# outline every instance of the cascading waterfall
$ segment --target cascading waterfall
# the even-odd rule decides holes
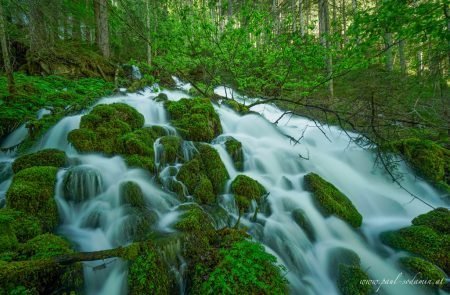
[[[311,120],[295,116],[285,116],[275,125],[271,123],[280,117],[282,111],[273,105],[261,104],[251,108],[255,113],[242,116],[223,106],[215,106],[223,127],[223,134],[213,142],[231,178],[224,194],[220,196],[221,204],[233,220],[216,219],[218,228],[238,219],[236,207],[229,186],[233,178],[241,173],[254,178],[268,189],[267,206],[271,210],[262,210],[254,220],[254,213],[243,216],[241,223],[246,226],[254,239],[261,241],[269,252],[275,255],[288,270],[286,275],[292,294],[339,294],[334,279],[336,266],[333,260],[348,248],[359,254],[363,268],[374,278],[395,278],[401,271],[394,263],[395,254],[379,243],[378,236],[381,232],[407,226],[414,217],[430,210],[422,203],[411,200],[411,196],[389,180],[380,168],[374,167],[374,154],[350,143],[339,127],[325,127],[326,138]],[[71,240],[79,251],[93,251],[113,248],[131,243],[129,227],[137,222],[130,213],[130,207],[122,201],[122,185],[131,181],[141,189],[147,207],[151,209],[150,218],[157,219],[155,229],[161,232],[173,232],[172,226],[180,214],[176,208],[181,202],[162,189],[147,172],[139,169],[129,169],[121,157],[107,157],[97,154],[79,154],[67,143],[67,133],[79,127],[81,115],[65,117],[51,129],[34,149],[56,148],[66,151],[72,164],[59,172],[56,194],[61,220],[58,232]],[[323,217],[314,205],[310,193],[303,188],[303,176],[310,172],[317,172],[346,194],[365,219],[358,232],[336,217]],[[85,263],[86,294],[127,294],[126,278],[127,264],[118,258]],[[175,130],[169,123],[162,103],[150,99],[161,93],[154,86],[140,93],[103,98],[96,104],[125,103],[133,107],[145,117],[145,126],[162,125],[168,134],[176,134]],[[425,182],[417,178],[403,165],[400,170],[406,173],[402,184],[415,194],[423,196],[436,207],[446,206],[438,192]],[[180,243],[175,240],[165,245],[165,259],[170,262],[181,293],[185,293],[184,276],[186,262],[180,254]],[[223,138],[231,136],[242,142],[244,153],[244,171],[237,172],[223,145]],[[161,162],[161,148],[158,140],[155,144],[155,157],[162,183],[166,187],[177,181],[175,176],[181,164],[164,166]],[[0,199],[11,182],[10,164],[14,155],[0,155]],[[426,291],[407,285],[384,286],[384,294],[421,294]],[[163,90],[170,100],[178,100],[186,96],[190,86],[176,79],[179,90]],[[294,211],[303,213],[313,226],[311,232],[306,232],[296,224],[293,217]],[[182,145],[184,159],[191,159],[196,152],[193,142],[184,141]],[[218,87],[216,94],[247,100],[228,88]],[[291,144],[287,136],[298,138],[303,132],[303,138],[298,145]]]

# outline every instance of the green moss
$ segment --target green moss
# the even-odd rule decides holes
[[[0,252],[14,251],[18,245],[18,241],[13,229],[12,224],[12,220],[8,219],[9,218],[4,218],[4,216],[0,216]]]
[[[427,226],[431,228],[437,232],[443,234],[450,234],[450,211],[446,208],[438,208],[425,214],[420,215],[413,219],[412,222],[413,225],[422,225]]]
[[[178,101],[167,101],[165,105],[173,125],[178,128],[183,137],[188,140],[209,142],[218,135],[222,133],[222,129],[219,118],[212,105],[209,99],[195,98],[197,99],[182,99]]]
[[[146,204],[145,203],[144,196],[141,189],[137,183],[131,181],[127,181],[129,182],[122,183],[120,187],[121,204],[126,204],[132,207],[139,208],[145,208]]]
[[[67,158],[64,152],[59,150],[53,149],[46,149],[35,153],[24,155],[20,157],[15,160],[12,166],[14,173],[16,173],[24,169],[29,168],[35,166],[44,166],[61,167],[65,166],[67,162]]]
[[[338,274],[338,287],[343,295],[357,295],[372,294],[372,285],[368,284],[361,284],[360,282],[364,280],[369,280],[368,275],[358,266],[352,265],[340,264]]]
[[[144,117],[137,111],[133,108],[125,104],[121,103],[113,103],[115,104],[103,105],[99,105],[94,108],[89,114],[82,117],[80,124],[80,128],[85,128],[94,130],[100,127],[104,126],[105,122],[111,122],[117,120],[121,121],[129,125],[131,129],[135,129],[140,128],[144,125]]]
[[[128,274],[128,278],[129,294],[170,294],[170,281],[169,272],[166,265],[159,257],[155,248],[149,247],[140,251],[138,257],[131,263]]]
[[[132,155],[136,154],[149,157],[153,157],[153,147],[154,141],[156,137],[155,133],[152,128],[142,128],[138,129],[131,133],[125,134],[122,138],[123,149],[122,153]]]
[[[19,242],[24,242],[40,234],[41,234],[41,225],[38,219],[34,217],[26,215],[25,213],[19,211],[3,208],[5,209],[0,209],[0,222],[1,224],[10,226],[14,234]]]
[[[310,173],[305,176],[305,183],[306,189],[312,193],[315,200],[322,210],[325,215],[335,215],[356,228],[362,225],[362,217],[361,215],[354,206],[352,202],[332,184],[326,181],[318,175],[314,173]]]
[[[41,166],[43,167],[34,167],[25,169],[21,171],[14,176],[13,181],[6,195],[6,204],[7,208],[16,209],[38,219],[42,226],[44,231],[52,231],[58,223],[59,217],[56,203],[54,199],[56,176],[58,168]]]
[[[175,228],[180,231],[187,232],[198,232],[212,230],[214,229],[213,222],[207,213],[198,205],[193,204],[188,206],[186,205],[182,206],[178,209],[183,210],[179,220],[175,225]]]
[[[433,287],[443,287],[444,285],[446,276],[445,273],[433,264],[427,261],[417,257],[404,257],[399,260],[400,263],[410,274],[412,276],[419,280],[430,280],[434,282]]]
[[[52,234],[45,234],[39,235],[32,239],[28,241],[21,247],[20,252],[24,255],[32,260],[37,260],[46,259],[57,256],[73,253],[73,251],[69,242],[63,238]]]
[[[177,179],[185,184],[189,192],[193,193],[194,192],[198,182],[200,173],[202,170],[202,164],[200,160],[196,158],[194,158],[194,159],[184,164],[180,169],[177,175]]]
[[[128,155],[126,156],[125,157],[125,161],[129,167],[138,168],[140,168],[152,173],[155,171],[155,167],[154,162],[152,157],[148,157],[136,155]]]
[[[306,235],[311,241],[315,240],[315,234],[314,229],[309,219],[304,210],[303,210],[299,208],[292,211],[292,216],[293,220],[297,223],[298,226],[302,228]]]
[[[143,208],[133,207],[127,207],[124,212],[127,216],[125,220],[122,225],[122,235],[120,235],[124,237],[123,243],[131,242],[144,241],[148,239],[151,233],[151,229],[153,225],[156,221],[158,217],[156,213],[144,207]]]
[[[162,146],[162,151],[160,155],[160,160],[163,165],[168,164],[173,164],[177,162],[177,161],[182,162],[184,159],[181,143],[182,145],[182,139],[176,136],[164,136],[160,138],[160,143]]]
[[[393,248],[407,251],[420,256],[428,260],[443,269],[446,273],[450,273],[450,235],[438,233],[431,228],[423,225],[414,225],[409,227],[403,228],[397,231],[384,232],[381,236],[382,241]]]
[[[260,198],[267,193],[266,189],[257,181],[245,175],[238,175],[233,181],[231,185],[231,191],[235,196],[236,205],[242,210],[246,211],[250,206],[252,200],[259,201]]]
[[[226,182],[229,178],[229,175],[220,157],[218,152],[211,146],[207,144],[199,144],[197,147],[199,151],[200,155],[199,156],[203,164],[203,170],[206,175],[212,183],[215,194],[219,194],[222,193]]]
[[[447,149],[431,141],[418,139],[419,138],[412,138],[392,143],[389,149],[400,153],[405,160],[422,176],[426,179],[434,183],[450,192],[450,151]]]
[[[250,112],[249,108],[243,104],[231,99],[225,99],[222,101],[222,105],[224,105],[230,108],[236,112],[240,114],[246,114]]]
[[[210,180],[205,176],[204,175],[200,175],[199,180],[195,189],[193,193],[196,198],[200,203],[205,204],[211,204],[215,202],[215,195],[213,191],[213,187]]]
[[[226,140],[225,145],[226,150],[230,156],[233,161],[236,170],[241,171],[243,170],[244,160],[244,155],[241,142],[232,137],[231,137]]]
[[[247,240],[243,240],[232,244],[230,248],[222,248],[219,252],[220,258],[219,262],[207,276],[203,281],[199,280],[193,282],[201,284],[198,288],[198,294],[288,294],[287,282],[283,277],[282,272],[282,268],[276,265],[276,258],[270,254],[266,253],[262,245]]]

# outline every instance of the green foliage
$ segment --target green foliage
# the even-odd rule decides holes
[[[333,185],[314,173],[310,173],[305,176],[305,183],[306,189],[312,192],[314,199],[326,215],[335,215],[347,222],[352,226],[356,228],[362,225],[362,217],[350,200]]]
[[[131,263],[128,274],[128,278],[129,294],[168,294],[170,291],[170,281],[169,272],[165,263],[157,254],[158,253],[155,248],[149,246],[149,247],[139,252],[139,256],[133,261]]]
[[[243,104],[240,103],[235,100],[227,99],[228,100],[223,100],[221,105],[224,105],[230,108],[236,112],[240,114],[246,114],[250,112],[249,108]]]
[[[219,251],[220,261],[199,288],[199,294],[288,294],[287,283],[282,274],[283,268],[277,265],[275,257],[265,252],[263,246],[254,242],[244,240],[232,244],[229,249],[222,249]]]
[[[67,162],[67,158],[64,152],[54,149],[46,149],[35,153],[24,155],[20,157],[15,160],[12,166],[14,173],[16,173],[24,169],[29,168],[35,166],[44,166],[61,167],[65,166]]]
[[[236,204],[240,210],[246,211],[250,206],[252,200],[259,201],[261,197],[267,193],[266,189],[257,181],[245,175],[238,175],[233,181],[231,185],[231,192],[235,194],[235,198]]]
[[[431,263],[427,261],[417,257],[404,257],[399,260],[400,263],[410,274],[412,276],[419,280],[430,280],[435,283],[440,282],[434,285],[436,287],[443,287],[445,280],[446,276],[444,272],[437,267]]]
[[[44,231],[52,231],[58,223],[59,216],[54,196],[57,170],[59,168],[53,167],[37,166],[39,167],[33,167],[22,170],[15,175],[12,183],[6,195],[6,204],[7,208],[13,209],[24,212],[30,216],[37,218],[40,222]]]
[[[220,120],[209,99],[195,98],[197,99],[182,99],[178,101],[167,101],[165,105],[170,117],[172,124],[177,128],[178,128],[183,137],[187,140],[209,142],[223,132]]]
[[[198,205],[192,204],[193,205],[181,206],[180,209],[182,210],[182,214],[180,218],[177,222],[175,226],[176,229],[185,232],[195,232],[199,233],[203,231],[208,231],[214,229],[213,222],[209,215]]]
[[[361,281],[365,280],[369,280],[368,276],[359,266],[340,264],[339,266],[338,287],[343,295],[367,295],[372,293],[372,285],[368,284],[361,284]]]
[[[241,171],[243,170],[244,160],[244,155],[242,147],[242,143],[232,137],[229,137],[225,142],[225,146],[226,150],[232,159],[236,170]]]

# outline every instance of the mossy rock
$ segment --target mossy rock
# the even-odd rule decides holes
[[[206,176],[202,175],[200,175],[199,180],[195,189],[193,193],[194,195],[201,204],[212,204],[214,203],[216,198],[213,190],[213,186],[211,182]]]
[[[159,143],[161,144],[162,148],[160,156],[160,161],[163,165],[170,164],[174,164],[177,162],[183,162],[184,158],[182,150],[182,140],[180,137],[174,136],[163,136],[162,138],[161,136]]]
[[[8,218],[3,217],[5,216],[0,216],[0,253],[11,251],[15,251],[18,245],[18,241],[13,229],[12,225],[12,221]]]
[[[348,223],[355,228],[360,227],[362,223],[362,217],[348,197],[341,192],[333,185],[314,173],[309,173],[304,177],[306,189],[312,193],[315,201],[320,207],[325,215],[335,215]]]
[[[372,285],[368,284],[361,284],[361,281],[365,280],[369,280],[368,275],[362,270],[360,266],[352,265],[340,264],[339,267],[337,284],[340,291],[342,295],[362,295],[371,294],[373,290]]]
[[[138,168],[143,169],[151,173],[155,172],[155,165],[152,157],[148,157],[137,155],[128,155],[124,157],[124,159],[128,166],[134,168]]]
[[[164,102],[168,101],[168,96],[164,93],[160,93],[153,99],[157,102]]]
[[[261,197],[268,193],[267,192],[266,189],[257,181],[245,175],[238,175],[233,181],[231,185],[231,191],[235,196],[236,205],[242,210],[246,211],[250,206],[252,200],[259,201]]]
[[[166,101],[165,105],[173,126],[175,126],[186,140],[209,142],[223,132],[220,120],[209,99],[203,98],[197,98],[195,99],[182,99],[178,101]]]
[[[137,183],[131,181],[127,181],[129,182],[122,183],[120,187],[120,196],[121,204],[126,205],[137,208],[142,209],[146,207],[146,205],[143,193],[141,189]]]
[[[41,166],[64,167],[68,160],[66,156],[65,152],[59,150],[53,149],[46,149],[38,152],[21,156],[15,160],[12,166],[14,173],[17,173],[22,170],[28,168],[36,166]]]
[[[190,204],[188,205],[181,205],[178,209],[182,211],[180,218],[176,223],[174,227],[178,230],[184,232],[196,232],[198,233],[206,231],[214,230],[213,221],[207,213],[199,206],[195,204]]]
[[[124,211],[127,216],[122,225],[121,232],[122,230],[123,243],[132,242],[144,241],[148,239],[152,231],[151,230],[158,217],[155,212],[146,208],[128,207]]]
[[[28,241],[21,247],[20,252],[24,255],[32,260],[47,259],[53,257],[60,256],[65,254],[69,254],[74,252],[71,248],[70,243],[65,239],[59,236],[52,234],[45,234],[39,235]]]
[[[202,266],[198,265],[193,287],[197,294],[288,294],[287,282],[282,273],[283,269],[276,264],[276,258],[272,255],[265,252],[264,248],[261,244],[246,240],[231,243],[230,248],[221,248],[218,253],[219,257],[217,265],[208,271],[202,270]]]
[[[80,128],[85,128],[94,130],[104,126],[105,122],[111,122],[117,120],[121,121],[129,125],[132,130],[140,128],[144,125],[144,119],[143,115],[128,105],[123,103],[113,103],[115,104],[102,105],[98,105],[88,114],[82,117],[80,124]]]
[[[246,114],[250,112],[249,108],[243,104],[240,103],[235,100],[229,99],[223,99],[222,101],[222,105],[224,105],[230,108],[236,112],[243,115],[244,114]]]
[[[244,155],[243,151],[242,144],[241,142],[232,137],[229,137],[225,142],[225,147],[227,152],[230,156],[233,161],[235,167],[237,171],[242,171],[244,166]]]
[[[122,153],[130,155],[136,155],[135,154],[144,156],[153,157],[153,145],[155,140],[157,136],[153,128],[144,128],[138,129],[133,132],[125,134],[121,139],[122,140],[123,148]]]
[[[432,182],[449,193],[450,193],[450,151],[447,149],[431,141],[414,138],[408,139],[392,143],[387,149],[400,153],[405,160],[422,176],[427,180]]]
[[[28,215],[20,211],[5,208],[0,210],[0,220],[1,228],[8,232],[8,229],[12,231],[18,242],[22,243],[42,233],[41,225],[38,219],[32,216],[28,216]],[[0,253],[3,249],[0,245]]]
[[[190,161],[184,164],[180,169],[177,175],[177,179],[185,184],[189,192],[193,193],[198,183],[200,174],[203,168],[202,169],[202,164],[200,159],[195,158]]]
[[[148,248],[142,249],[139,252],[139,256],[131,262],[128,273],[128,278],[129,294],[133,295],[148,294],[170,294],[171,282],[168,268],[164,261],[163,262],[155,248],[148,246]]]
[[[427,261],[417,257],[402,257],[399,261],[402,266],[408,271],[410,275],[414,277],[418,280],[423,280],[430,281],[434,282],[433,285],[427,285],[431,287],[436,287],[440,288],[444,286],[446,277],[445,273],[435,265]]]
[[[83,165],[79,166],[71,167],[64,176],[63,183],[64,197],[67,201],[71,201],[77,203],[83,202],[87,200],[91,199],[103,192],[104,190],[102,177],[99,171],[95,168],[88,166]]]
[[[218,152],[211,146],[207,144],[198,144],[197,147],[199,151],[200,155],[199,156],[203,164],[203,170],[206,175],[210,180],[213,186],[214,192],[218,194],[222,193],[227,180],[229,179],[229,175],[220,157]]]
[[[24,292],[28,290],[33,293],[17,293],[20,294],[55,294],[63,289],[68,292],[73,291],[77,291],[81,289],[83,285],[83,268],[81,262],[68,266],[56,264],[50,259],[39,259],[37,260],[15,261],[7,263],[0,262],[0,294],[15,294],[10,292],[13,290]]]
[[[445,208],[437,208],[425,214],[420,215],[413,219],[412,222],[413,225],[422,225],[427,226],[440,233],[450,235],[450,213],[449,209]]]
[[[311,222],[307,215],[305,211],[299,208],[292,211],[292,217],[296,224],[301,228],[302,228],[306,235],[311,241],[315,241],[315,232]]]
[[[56,177],[59,168],[53,167],[43,167],[33,167],[22,170],[14,176],[13,181],[6,195],[6,204],[7,208],[13,209],[24,212],[30,216],[37,218],[40,222],[44,231],[52,231],[58,223],[59,217],[56,203],[54,198]]]
[[[404,250],[420,256],[429,261],[437,265],[447,273],[450,273],[450,235],[439,233],[427,226],[423,225],[414,225],[409,227],[403,228],[397,231],[392,231],[381,233],[381,240],[387,245],[395,249]]]

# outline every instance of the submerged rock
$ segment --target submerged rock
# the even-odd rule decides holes
[[[63,167],[66,165],[68,160],[66,156],[65,152],[59,150],[53,149],[46,149],[37,152],[21,156],[14,161],[12,165],[12,168],[15,174],[16,173],[24,169],[36,166],[42,166]]]
[[[42,167],[33,167],[22,170],[14,176],[13,181],[6,195],[7,204],[6,204],[7,208],[14,209],[25,213],[38,219],[42,225],[44,231],[53,231],[57,224],[58,224],[59,216],[54,196],[56,180],[56,175],[59,169],[55,167]]]
[[[311,241],[315,241],[315,232],[310,220],[309,219],[305,211],[299,208],[292,211],[292,217],[297,224],[298,226],[302,228],[306,235]]]
[[[220,120],[209,99],[195,98],[197,99],[182,99],[178,101],[167,101],[165,105],[171,119],[172,125],[176,127],[185,140],[209,142],[223,132]]]
[[[236,204],[240,210],[246,211],[249,209],[252,200],[259,202],[261,197],[268,193],[265,188],[257,181],[245,175],[238,175],[233,181],[231,185],[231,191],[235,196]]]
[[[104,190],[102,177],[100,173],[97,169],[87,166],[76,166],[69,169],[65,175],[63,180],[64,196],[66,200],[71,201],[78,203],[91,199],[103,192]]]
[[[309,173],[304,177],[306,189],[311,192],[316,202],[320,207],[325,215],[335,215],[348,223],[355,228],[360,227],[362,223],[362,217],[348,197],[341,192],[333,185],[314,173]]]

